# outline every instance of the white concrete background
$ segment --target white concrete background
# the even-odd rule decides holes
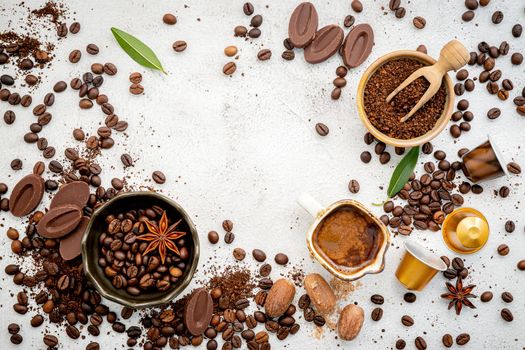
[[[264,249],[270,257],[283,250],[290,256],[291,265],[303,265],[306,272],[319,272],[329,279],[330,275],[309,258],[303,237],[312,219],[294,201],[301,192],[308,191],[325,204],[350,196],[367,204],[383,200],[388,179],[399,158],[394,153],[389,166],[381,166],[376,158],[366,166],[359,161],[360,152],[367,148],[361,140],[365,130],[356,114],[355,97],[357,82],[367,65],[384,53],[399,49],[413,49],[424,43],[434,58],[445,42],[455,37],[473,49],[481,39],[498,46],[501,40],[508,40],[512,51],[525,52],[524,40],[511,37],[512,24],[525,22],[523,0],[492,1],[489,7],[477,9],[475,21],[462,23],[463,1],[402,1],[408,13],[401,21],[386,9],[389,1],[363,1],[365,10],[356,16],[356,23],[371,22],[375,32],[375,46],[367,62],[347,75],[348,84],[339,102],[330,100],[331,83],[341,59],[337,56],[320,65],[308,65],[298,49],[294,62],[281,60],[282,41],[287,35],[288,18],[298,1],[273,1],[253,0],[255,12],[263,15],[262,36],[252,42],[233,37],[233,27],[250,23],[242,11],[243,1],[90,1],[69,2],[70,14],[81,22],[81,32],[59,43],[51,70],[46,70],[41,86],[33,95],[36,104],[58,79],[68,81],[88,69],[92,62],[115,62],[120,72],[114,77],[107,77],[101,90],[108,95],[118,115],[130,123],[126,138],[116,134],[116,146],[99,157],[106,187],[112,177],[130,176],[130,186],[152,185],[150,173],[161,168],[169,178],[164,186],[154,186],[179,201],[192,215],[202,237],[201,272],[198,279],[202,279],[203,264],[213,257],[215,261],[233,264],[230,247],[212,247],[205,238],[209,229],[220,230],[222,219],[229,218],[235,222],[236,246]],[[400,336],[413,348],[415,336],[423,336],[431,349],[441,348],[442,334],[468,332],[473,338],[464,349],[520,349],[525,346],[525,273],[516,270],[516,262],[525,258],[524,251],[523,175],[486,183],[483,195],[467,195],[465,203],[486,213],[492,230],[488,244],[479,254],[464,257],[472,272],[468,281],[477,284],[476,293],[491,289],[496,296],[490,304],[476,303],[478,310],[467,309],[457,318],[440,296],[445,290],[443,277],[437,277],[413,305],[401,302],[405,291],[393,275],[402,253],[402,243],[407,239],[420,242],[440,254],[450,254],[438,233],[416,231],[409,237],[394,237],[383,274],[363,277],[346,302],[358,302],[367,312],[362,334],[353,342],[339,342],[326,327],[320,338],[313,336],[315,326],[301,322],[302,331],[283,342],[273,341],[273,348],[304,349],[391,349]],[[471,132],[454,141],[445,130],[433,143],[453,157],[460,147],[473,147],[485,140],[487,132],[497,140],[506,157],[525,165],[525,156],[522,150],[524,119],[515,112],[511,99],[503,104],[481,86],[468,96],[475,117]],[[43,348],[41,338],[43,329],[59,335],[62,349],[83,349],[92,337],[73,341],[51,324],[33,330],[28,323],[33,311],[22,318],[11,309],[18,289],[2,272],[0,290],[0,349]],[[30,111],[16,106],[17,121],[11,127],[1,123],[0,180],[12,186],[41,157],[35,146],[25,144],[21,138],[34,118]],[[52,124],[41,133],[58,149],[58,159],[65,147],[79,147],[70,135],[75,126],[93,133],[104,118],[98,109],[80,111],[70,89],[56,97]],[[114,25],[139,37],[153,48],[170,74],[166,76],[138,66],[117,45],[109,30]],[[321,25],[341,22],[351,11],[349,1],[315,1]],[[511,68],[509,55],[496,63],[521,91],[525,83],[524,65]],[[237,73],[231,78],[222,75],[222,66],[229,60],[222,53],[227,44],[240,48]],[[113,334],[105,323],[98,339],[104,349],[125,349],[125,335]],[[76,66],[66,60],[71,49],[83,49],[92,41],[102,49],[96,58],[85,54]],[[128,75],[135,70],[144,74],[145,96],[132,96],[128,91]],[[384,316],[379,323],[369,319],[373,306],[368,298],[375,292],[385,295]],[[6,329],[9,322],[22,323],[23,345],[11,346]],[[15,260],[9,249],[10,242],[3,233],[0,242],[1,268]],[[0,12],[0,29],[18,28],[18,17],[10,11]],[[8,226],[23,227],[23,222],[3,212],[0,217],[4,232]],[[124,171],[118,157],[128,151],[136,160],[136,166]],[[255,55],[262,47],[273,49],[272,60],[258,63]],[[329,126],[330,134],[323,139],[314,132],[314,125],[321,120]],[[508,325],[498,314],[502,307],[510,307],[516,320]],[[346,183],[353,178],[360,180],[362,190],[356,195],[349,194]],[[492,192],[504,184],[513,188],[507,199],[496,198]],[[502,116],[492,122],[484,114],[492,105],[502,108]],[[167,11],[177,15],[178,24],[166,27],[160,19]],[[507,218],[517,220],[517,232],[507,235],[502,227]],[[425,16],[427,27],[417,31],[410,22],[415,15]],[[170,45],[176,40],[188,41],[187,51],[175,54]],[[24,169],[14,173],[8,165],[14,156],[24,160]],[[493,11],[502,10],[506,17],[500,25],[492,25],[490,18]],[[415,318],[415,326],[406,329],[399,321],[405,313]],[[506,289],[516,297],[513,303],[505,306],[499,296]],[[509,256],[497,256],[496,247],[502,243],[511,245]],[[0,8],[14,8],[18,0],[3,1]],[[274,268],[274,279],[286,269]],[[44,1],[26,1],[34,8]],[[369,206],[378,216],[382,210]],[[422,156],[421,162],[433,159],[429,156]],[[0,107],[2,113],[8,106],[4,102]],[[12,71],[2,66],[2,74]]]

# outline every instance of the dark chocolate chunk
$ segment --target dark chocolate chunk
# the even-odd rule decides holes
[[[62,205],[52,209],[45,214],[37,225],[37,230],[39,234],[45,238],[60,238],[72,232],[78,225],[82,217],[82,209],[75,205]]]
[[[34,174],[30,174],[21,179],[14,188],[11,194],[9,202],[9,209],[14,216],[20,217],[30,213],[40,204],[45,190],[44,181],[41,176]]]
[[[86,204],[89,198],[90,193],[88,184],[82,181],[74,181],[64,185],[62,185],[57,193],[53,198],[50,205],[50,209],[52,209],[62,205],[74,205],[82,209]]]
[[[313,64],[320,63],[328,59],[338,51],[344,38],[344,32],[338,25],[329,25],[318,30],[312,43],[305,48],[304,53],[306,61]]]
[[[374,34],[370,25],[366,24],[359,24],[352,29],[347,36],[344,42],[342,52],[343,60],[345,65],[350,68],[355,68],[364,62],[370,54],[374,43]]]
[[[86,216],[83,216],[80,222],[74,230],[68,235],[60,240],[60,246],[59,250],[60,254],[64,260],[71,260],[77,257],[81,254],[81,242],[89,222],[90,218]]]
[[[290,18],[288,31],[290,40],[293,45],[298,48],[302,48],[310,44],[314,38],[318,27],[318,14],[313,4],[309,2],[303,2],[294,10]]]
[[[188,330],[192,335],[197,336],[201,335],[205,331],[209,324],[213,313],[213,301],[210,295],[203,287],[194,291],[186,303],[184,310],[184,322]]]

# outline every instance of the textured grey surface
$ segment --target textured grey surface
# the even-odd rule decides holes
[[[522,0],[492,1],[489,7],[477,9],[474,21],[462,24],[463,1],[403,1],[408,15],[400,21],[387,10],[388,1],[364,1],[364,12],[356,15],[356,23],[371,22],[376,35],[375,46],[367,63],[347,74],[348,85],[339,101],[330,101],[334,73],[341,60],[337,56],[317,66],[306,64],[299,50],[291,63],[280,58],[289,16],[298,1],[253,1],[257,13],[263,14],[262,36],[252,42],[231,35],[236,24],[249,25],[249,18],[242,13],[242,1],[192,1],[185,2],[97,1],[69,2],[70,12],[82,23],[82,32],[59,43],[51,70],[47,70],[40,88],[32,95],[39,102],[58,79],[67,81],[88,69],[91,63],[112,61],[120,68],[116,77],[108,77],[101,90],[108,95],[119,116],[130,123],[126,138],[116,135],[116,146],[99,157],[105,187],[112,177],[129,175],[128,183],[135,188],[151,184],[150,173],[159,168],[169,177],[165,185],[155,186],[181,203],[191,214],[202,236],[202,263],[216,255],[215,261],[233,264],[230,247],[211,248],[205,234],[213,228],[221,232],[220,223],[227,217],[235,222],[236,246],[265,249],[269,257],[282,250],[290,256],[291,265],[302,265],[306,272],[328,273],[309,259],[303,237],[312,219],[294,201],[305,190],[326,204],[348,197],[359,199],[379,215],[380,209],[369,204],[383,200],[390,173],[399,159],[395,154],[388,166],[381,166],[376,158],[368,166],[361,163],[358,156],[366,147],[361,140],[365,131],[356,114],[355,99],[356,85],[365,67],[380,55],[398,49],[413,49],[424,43],[434,58],[445,42],[456,37],[472,50],[481,39],[498,46],[501,40],[508,40],[512,51],[525,52],[524,38],[516,39],[509,34],[513,24],[525,21]],[[327,328],[319,335],[311,324],[301,323],[302,331],[283,342],[273,341],[273,348],[311,349],[390,349],[400,336],[412,349],[415,336],[423,336],[431,349],[440,348],[442,334],[471,333],[472,339],[464,349],[521,349],[525,344],[525,273],[516,270],[516,263],[525,257],[522,249],[525,243],[522,175],[486,183],[483,195],[466,195],[465,205],[475,207],[487,215],[492,231],[488,244],[480,253],[465,258],[478,294],[489,289],[495,293],[494,300],[456,317],[439,296],[445,291],[443,278],[437,277],[413,305],[401,302],[404,290],[394,276],[404,240],[418,241],[440,254],[450,254],[437,233],[415,231],[410,237],[394,237],[383,273],[362,278],[346,302],[358,302],[367,312],[363,331],[354,342],[339,342]],[[490,132],[507,158],[525,164],[522,146],[525,120],[516,113],[511,100],[501,103],[480,85],[468,95],[475,118],[471,131],[455,142],[446,129],[433,143],[454,158],[458,148],[477,146]],[[2,271],[0,279],[0,349],[43,348],[41,332],[45,329],[60,336],[62,349],[83,349],[92,337],[72,342],[52,324],[31,330],[29,322],[31,312],[22,318],[11,309],[18,289]],[[0,180],[11,186],[41,158],[34,145],[26,145],[21,138],[34,118],[29,111],[16,106],[17,120],[13,126],[0,125]],[[92,134],[104,118],[98,109],[79,111],[75,95],[69,90],[56,96],[52,124],[43,131],[61,159],[63,147],[76,146],[70,131],[79,125]],[[114,25],[139,37],[155,49],[169,74],[165,75],[139,67],[118,48],[109,30]],[[342,23],[344,16],[352,12],[348,1],[315,1],[321,24]],[[22,221],[1,213],[0,267],[14,261],[4,231],[8,226],[22,227]],[[222,54],[225,46],[235,44],[239,49],[238,70],[232,78],[222,75],[222,67],[229,59]],[[509,55],[496,62],[520,90],[525,84],[524,65],[511,68]],[[112,333],[105,323],[98,340],[104,349],[125,349],[125,336]],[[85,54],[76,66],[67,61],[68,52],[94,42],[102,49],[96,58]],[[385,295],[384,316],[380,322],[370,321],[370,295],[376,293]],[[128,91],[128,73],[142,71],[145,96],[132,96]],[[22,324],[23,345],[11,346],[6,328],[12,320]],[[17,17],[0,11],[0,29],[18,28]],[[119,158],[124,151],[136,158],[136,166],[123,171]],[[330,135],[321,139],[313,129],[319,120],[330,126]],[[510,184],[512,193],[506,200],[495,197],[492,190]],[[274,51],[271,61],[258,62],[255,54],[263,47]],[[498,314],[503,306],[513,310],[515,321],[507,325]],[[165,26],[160,19],[165,12],[173,12],[179,19],[175,26]],[[346,183],[353,178],[360,180],[362,190],[356,195],[349,194]],[[495,105],[502,109],[502,116],[492,122],[485,117],[486,111]],[[416,31],[410,20],[417,15],[427,18],[427,28]],[[14,173],[8,166],[14,156],[24,160],[24,170]],[[493,11],[500,9],[506,14],[503,22],[496,26],[489,21]],[[170,45],[176,40],[188,41],[187,51],[175,54]],[[517,232],[507,235],[502,227],[507,219],[517,220]],[[505,290],[514,293],[514,303],[505,306],[499,296]],[[399,320],[405,313],[413,317],[416,325],[406,329]],[[507,257],[497,256],[496,247],[503,242],[511,246]],[[2,1],[1,8],[12,8],[18,1]],[[286,269],[274,268],[274,279]],[[421,161],[431,160],[431,156],[422,156]],[[28,1],[32,6],[43,2]],[[8,107],[2,102],[1,113]],[[477,67],[470,72],[480,74]]]

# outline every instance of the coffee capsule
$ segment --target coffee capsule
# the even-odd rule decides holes
[[[438,271],[445,271],[447,267],[440,257],[418,244],[413,242],[405,242],[405,253],[400,263],[396,272],[396,277],[407,289],[411,290],[420,291],[424,289],[427,284],[431,281]]]
[[[471,254],[480,250],[487,242],[489,235],[489,226],[487,220],[483,214],[477,210],[472,208],[459,208],[447,216],[443,224],[442,231],[444,241],[447,246],[456,253],[465,254]]]
[[[493,141],[489,138],[487,141],[468,152],[462,157],[462,170],[466,177],[471,181],[475,183],[496,178],[507,175],[505,164],[498,149]]]

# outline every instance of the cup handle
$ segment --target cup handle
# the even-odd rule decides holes
[[[316,201],[312,196],[307,193],[303,193],[298,197],[297,201],[300,206],[308,212],[315,218],[317,217],[317,216],[324,208],[321,204]]]

